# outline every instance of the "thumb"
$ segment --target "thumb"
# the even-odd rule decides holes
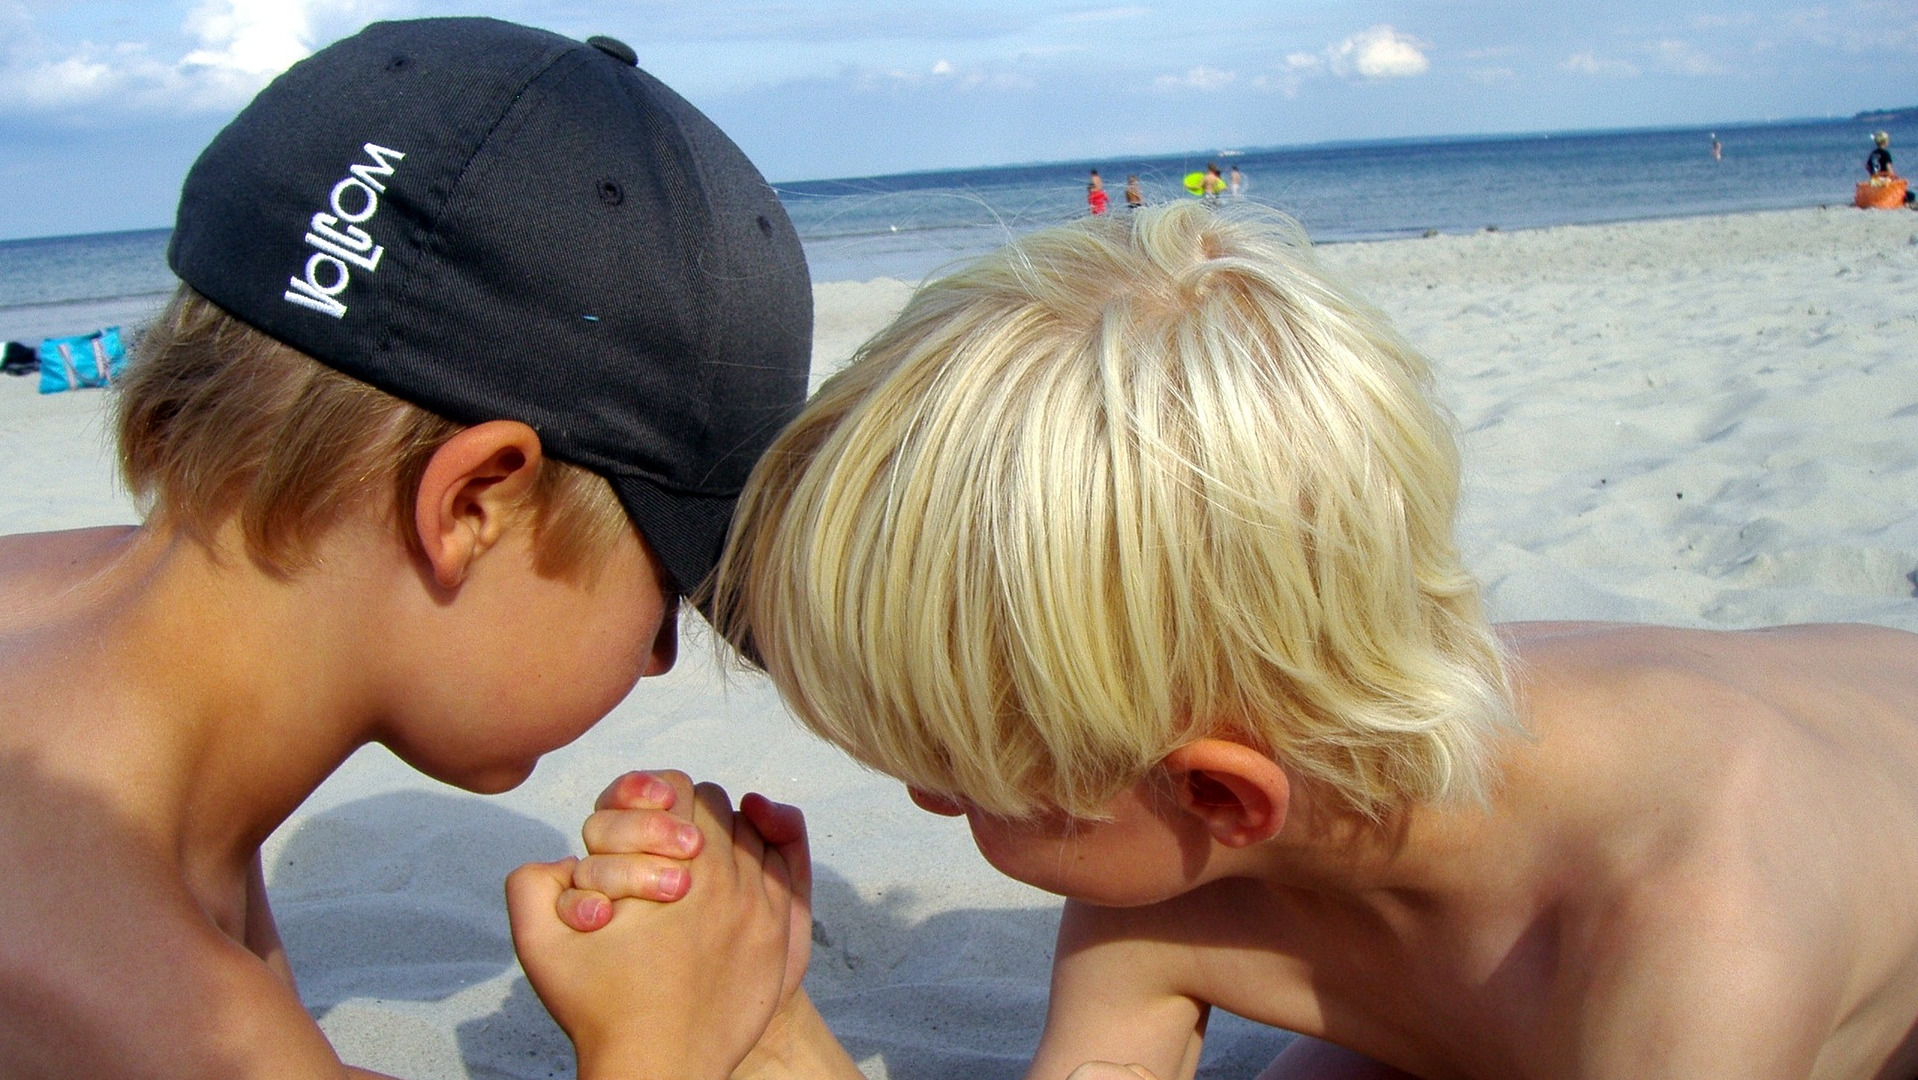
[[[578,859],[570,857],[555,862],[524,864],[510,873],[505,882],[505,896],[511,930],[516,943],[526,936],[549,924],[555,916],[562,894],[571,889],[573,868]]]
[[[809,901],[811,889],[811,866],[804,814],[798,807],[775,802],[757,793],[750,793],[741,800],[740,811],[759,833],[766,843],[777,850],[785,862],[790,883],[795,897],[801,902]]]
[[[576,932],[587,933],[600,929],[611,921],[613,914],[613,904],[607,896],[595,891],[570,888],[560,894],[556,902],[556,913],[561,921]]]

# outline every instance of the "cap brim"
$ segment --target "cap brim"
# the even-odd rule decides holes
[[[607,478],[627,513],[671,577],[673,585],[681,596],[693,596],[713,571],[723,547],[737,500],[737,495],[717,496],[669,492],[643,479],[627,476],[612,476]]]

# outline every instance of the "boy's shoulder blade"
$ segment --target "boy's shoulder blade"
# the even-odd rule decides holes
[[[1918,636],[1872,625],[1808,625],[1737,631],[1622,626],[1520,627],[1509,635],[1535,741],[1515,756],[1506,794],[1513,819],[1552,822],[1540,845],[1565,871],[1560,940],[1584,942],[1564,955],[1556,990],[1575,1025],[1594,1034],[1613,1024],[1611,1050],[1628,1056],[1651,1024],[1709,1033],[1713,1061],[1776,1065],[1798,1061],[1802,1077],[1910,1076],[1911,1034],[1918,1029],[1918,908],[1902,902],[1918,866]],[[1635,1059],[1634,1075],[1658,1075],[1653,1062]]]

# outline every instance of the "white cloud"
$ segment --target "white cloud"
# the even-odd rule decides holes
[[[1724,66],[1704,53],[1679,40],[1665,39],[1650,45],[1650,51],[1663,69],[1685,75],[1698,76],[1723,74],[1726,70]]]
[[[315,6],[317,0],[205,0],[187,17],[186,28],[198,38],[202,45],[181,60],[182,68],[202,67],[248,76],[269,78],[313,52],[312,27],[308,8]]]
[[[17,39],[0,69],[0,108],[52,112],[109,104],[120,111],[187,113],[238,107],[284,69],[308,54],[330,34],[348,32],[373,14],[385,0],[201,0],[185,17],[181,31],[189,44],[176,60],[157,55],[153,45],[142,42],[95,43],[88,41],[64,47],[33,35],[27,48]]]
[[[1640,72],[1638,67],[1626,61],[1610,58],[1600,58],[1591,49],[1583,52],[1570,55],[1559,67],[1564,70],[1580,74],[1618,78],[1636,77]]]
[[[1255,78],[1251,84],[1261,87],[1276,86],[1288,97],[1295,97],[1307,80],[1330,74],[1346,78],[1380,79],[1416,76],[1426,72],[1430,65],[1425,53],[1430,45],[1389,25],[1380,24],[1354,34],[1315,53],[1296,51],[1286,54],[1280,62],[1276,73]],[[1162,77],[1159,81],[1164,86],[1168,77]]]
[[[1380,24],[1350,36],[1327,49],[1326,58],[1332,69],[1342,76],[1356,72],[1361,77],[1375,79],[1417,76],[1428,70],[1429,62],[1423,51],[1428,45],[1385,24]]]
[[[1181,75],[1161,75],[1154,80],[1154,85],[1162,89],[1194,89],[1204,91],[1214,91],[1223,89],[1237,80],[1237,73],[1200,64]]]
[[[1025,91],[1036,87],[1036,81],[1021,72],[1003,69],[986,69],[962,67],[947,59],[940,59],[925,70],[891,69],[882,72],[849,68],[844,74],[852,80],[853,84],[865,89],[935,86],[964,91],[984,90],[1007,91]]]

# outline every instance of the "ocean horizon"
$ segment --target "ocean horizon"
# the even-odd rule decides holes
[[[802,239],[815,282],[883,277],[917,280],[946,264],[981,254],[1017,235],[1085,215],[1088,169],[1100,169],[1114,213],[1124,213],[1123,188],[1134,174],[1148,203],[1188,198],[1184,179],[1212,162],[1243,175],[1240,199],[1291,214],[1316,243],[1691,216],[1849,203],[1873,129],[1892,133],[1894,155],[1908,145],[1918,154],[1918,113],[1902,111],[1880,116],[1698,126],[1381,139],[1018,164],[774,184]],[[163,259],[170,228],[0,240],[0,334],[83,332],[88,320],[169,293],[175,282]]]

